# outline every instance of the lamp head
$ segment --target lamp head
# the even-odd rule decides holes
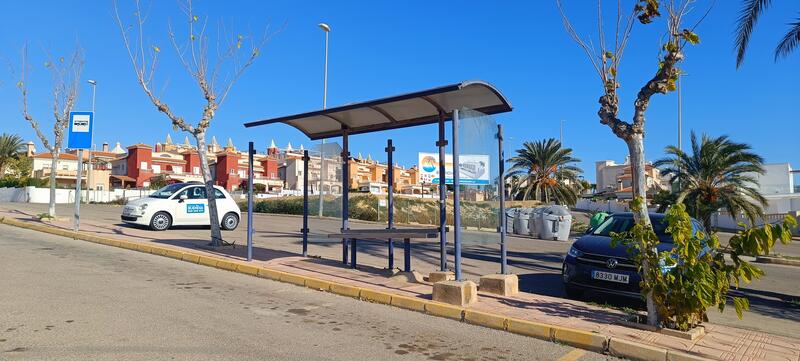
[[[321,29],[326,32],[330,32],[331,29],[329,25],[325,23],[319,23],[318,26]]]
[[[96,85],[98,83],[94,80],[90,80],[92,79],[86,81],[88,82],[88,83],[92,85]]]

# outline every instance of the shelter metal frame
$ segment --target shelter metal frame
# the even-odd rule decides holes
[[[445,137],[445,122],[452,119],[452,146],[453,164],[457,165],[459,156],[458,137],[459,109],[470,109],[489,115],[513,111],[511,105],[498,89],[483,81],[467,81],[411,93],[293,115],[254,121],[243,124],[247,128],[279,123],[287,124],[301,131],[312,140],[342,137],[342,235],[347,234],[349,229],[349,136],[354,135],[429,124],[438,124],[438,139],[435,143],[439,151],[439,200],[440,220],[438,229],[440,241],[440,271],[447,271],[446,250],[446,212],[445,147],[449,144]],[[454,271],[457,280],[462,280],[461,268],[460,191],[460,174],[458,166],[453,166],[454,202]],[[387,229],[394,229],[393,204],[393,189],[394,171],[392,155],[395,149],[393,143],[389,139],[386,149],[389,160],[388,168],[389,186],[388,219]],[[310,159],[307,151],[303,154],[304,166],[304,182],[303,255],[307,256],[308,228],[308,164]],[[501,201],[500,220],[502,273],[506,272],[505,251],[504,202]],[[342,238],[342,261],[347,264],[349,238]],[[499,129],[498,140],[500,144],[500,163],[504,162],[502,150],[502,130]],[[389,239],[389,257],[393,259],[393,244]],[[355,268],[355,259],[352,264]]]

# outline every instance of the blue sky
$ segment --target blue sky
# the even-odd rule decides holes
[[[596,117],[600,85],[587,59],[564,32],[554,1],[485,2],[385,1],[195,1],[196,13],[210,16],[213,25],[221,18],[238,33],[258,33],[268,24],[274,32],[261,57],[235,86],[229,99],[218,112],[210,131],[223,143],[230,136],[241,149],[252,139],[263,150],[273,138],[283,147],[289,140],[295,146],[312,144],[302,133],[282,124],[245,131],[243,122],[321,109],[323,69],[324,35],[315,25],[323,20],[331,25],[328,106],[334,106],[475,79],[485,80],[499,88],[514,106],[514,112],[496,117],[506,127],[508,156],[524,141],[559,136],[559,121],[565,119],[565,142],[581,160],[587,179],[594,179],[594,161],[605,159],[623,160],[628,150]],[[19,48],[28,41],[33,72],[29,83],[32,111],[48,129],[52,123],[49,76],[44,66],[46,49],[56,56],[66,55],[77,40],[86,51],[84,78],[98,80],[95,143],[155,143],[171,132],[173,140],[182,141],[185,135],[172,131],[164,116],[158,113],[138,87],[113,17],[111,1],[29,1],[4,1],[0,13],[0,55],[4,66],[0,75],[0,132],[13,132],[40,143],[20,114],[20,96],[6,65],[19,66]],[[795,150],[800,129],[800,52],[775,64],[771,51],[800,7],[793,1],[776,1],[758,25],[743,69],[736,70],[732,43],[734,24],[740,1],[720,1],[697,31],[703,43],[686,50],[684,89],[684,144],[688,144],[689,130],[730,137],[750,144],[769,162],[789,162],[800,168],[800,153]],[[197,119],[203,104],[200,92],[176,61],[167,39],[167,21],[179,22],[182,17],[176,2],[165,0],[152,3],[146,38],[163,49],[155,84],[164,101],[188,120]],[[663,20],[647,26],[636,24],[621,70],[621,117],[629,120],[635,91],[656,71],[658,42],[664,29]],[[419,151],[435,151],[436,126],[351,137],[352,152],[380,158],[387,137],[395,140],[398,161],[409,166],[415,163]],[[676,143],[677,97],[673,94],[654,97],[647,119],[646,154],[649,160],[660,158],[666,145]],[[565,0],[569,14],[581,34],[594,35],[596,13],[581,0]],[[91,109],[91,88],[84,81],[76,110]],[[694,20],[703,11],[699,9],[689,17]],[[130,2],[121,0],[121,5],[130,10]]]

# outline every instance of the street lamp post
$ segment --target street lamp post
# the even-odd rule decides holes
[[[320,149],[320,178],[318,184],[318,190],[320,194],[319,201],[319,207],[318,216],[323,217],[324,189],[324,180],[327,175],[325,167],[325,139],[322,139],[321,143],[322,145]],[[324,31],[325,35],[325,51],[324,74],[323,99],[323,111],[327,106],[327,95],[328,73],[328,55],[329,33],[331,29],[329,25],[325,23],[319,23],[318,25],[320,29]],[[343,165],[347,167],[347,164]]]
[[[87,192],[87,196],[87,203],[88,203],[95,198],[93,180],[93,149],[88,150],[88,163]],[[97,82],[91,79],[87,81],[92,87],[92,113],[96,112],[95,111],[95,102],[96,88]],[[94,117],[93,122],[95,118]]]

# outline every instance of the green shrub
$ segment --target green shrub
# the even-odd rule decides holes
[[[727,246],[721,246],[715,233],[708,236],[699,232],[693,234],[692,223],[684,204],[680,203],[672,206],[666,213],[667,231],[673,239],[674,249],[660,253],[648,252],[642,257],[640,250],[642,244],[653,250],[660,241],[651,228],[636,224],[629,232],[612,234],[612,245],[625,244],[640,270],[645,259],[651,266],[649,272],[643,275],[643,280],[640,284],[643,297],[651,291],[661,326],[687,330],[708,319],[706,313],[712,306],[724,311],[731,286],[738,288],[741,283],[748,283],[763,276],[763,271],[740,257],[768,255],[777,241],[787,245],[791,240],[791,232],[797,225],[795,218],[787,215],[782,223],[760,227],[751,227],[740,223],[743,229],[731,238]],[[737,316],[741,319],[744,311],[750,308],[747,298],[732,297]]]

